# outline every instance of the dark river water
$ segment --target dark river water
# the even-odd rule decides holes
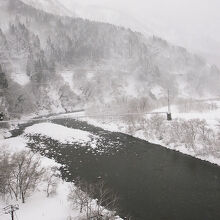
[[[121,216],[129,216],[136,220],[220,220],[220,168],[207,162],[202,161],[164,148],[130,136],[120,133],[113,133],[87,124],[83,122],[79,122],[72,119],[66,119],[64,120],[56,120],[53,122],[70,127],[84,130],[100,136],[101,141],[97,143],[97,149],[93,149],[89,146],[69,145],[61,145],[56,141],[43,137],[38,136],[30,137],[36,144],[29,144],[29,147],[40,152],[45,155],[65,165],[62,171],[63,178],[69,181],[73,181],[77,176],[91,183],[95,182],[101,178],[113,190],[120,196],[119,207]]]

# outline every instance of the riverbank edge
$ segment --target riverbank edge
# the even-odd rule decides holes
[[[220,167],[220,158],[218,158],[211,156],[212,155],[206,156],[196,155],[194,151],[191,151],[186,148],[182,145],[175,146],[169,145],[167,145],[162,141],[155,139],[149,139],[145,138],[143,134],[143,130],[137,132],[136,134],[132,135],[125,131],[119,129],[119,127],[117,124],[106,126],[106,124],[101,124],[103,123],[96,121],[98,120],[89,119],[85,120],[81,119],[81,121],[84,121],[91,125],[99,127],[108,131],[114,132],[118,132],[126,134],[145,141],[149,142],[153,144],[159,145],[167,149],[182,153],[182,154],[187,155],[200,160],[208,162],[214,165],[216,165]]]

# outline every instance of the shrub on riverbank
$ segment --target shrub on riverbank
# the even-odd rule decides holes
[[[125,125],[123,131],[131,135],[136,135],[141,132],[143,137],[147,140],[153,141],[158,140],[163,144],[173,149],[181,149],[185,152],[190,152],[197,156],[212,156],[216,158],[220,158],[220,122],[218,128],[214,130],[214,129],[209,126],[206,120],[196,119],[192,119],[188,120],[184,119],[175,119],[172,121],[167,121],[165,117],[154,115],[154,116],[147,118],[143,116],[138,118],[132,117],[125,121],[125,120],[121,121]]]

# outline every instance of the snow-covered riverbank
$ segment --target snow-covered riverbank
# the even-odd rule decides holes
[[[172,112],[173,122],[166,121],[166,117],[157,119],[155,116],[156,122],[151,120],[144,125],[145,121],[149,120],[151,117],[149,116],[139,117],[139,119],[130,118],[124,119],[122,117],[117,119],[109,118],[105,119],[93,118],[89,118],[81,119],[86,121],[91,124],[113,132],[120,132],[128,134],[133,136],[165,147],[169,149],[181,152],[181,153],[189,155],[199,159],[207,161],[220,166],[220,157],[218,156],[220,151],[219,141],[220,125],[220,102],[216,101],[215,103],[217,107],[215,110],[210,111],[181,113],[177,107],[178,106],[171,106]],[[198,152],[203,150],[202,148],[206,151],[205,146],[201,147],[201,143],[197,144],[194,149],[188,147],[183,143],[179,143],[175,141],[167,141],[167,138],[162,138],[156,135],[154,131],[145,131],[149,129],[145,126],[152,126],[153,129],[162,129],[157,131],[163,133],[167,131],[162,130],[169,128],[172,123],[178,123],[182,120],[187,123],[192,123],[192,124],[198,120],[202,124],[203,128],[201,129],[206,129],[207,134],[204,135],[210,136],[215,135],[217,136],[212,138],[217,142],[212,144],[214,144],[216,149],[212,149],[212,154],[206,153],[208,154],[198,153]],[[167,107],[166,107],[155,110],[154,112],[167,112]],[[156,123],[156,125],[149,124],[148,123]],[[163,134],[160,135],[163,136]]]
[[[69,183],[63,182],[65,181],[60,180],[58,184],[57,191],[55,195],[49,198],[47,198],[45,190],[45,183],[40,184],[35,192],[28,198],[26,203],[22,205],[21,201],[17,201],[13,200],[4,201],[0,199],[0,207],[1,209],[6,206],[10,204],[19,204],[19,209],[16,213],[18,219],[29,220],[29,219],[36,220],[56,220],[67,219],[68,216],[71,216],[76,219],[79,214],[79,210],[75,209],[74,211],[67,200],[67,198],[69,187]],[[5,150],[11,154],[16,152],[20,152],[26,149],[26,139],[22,136],[18,136],[20,137],[5,139],[0,141],[0,146],[1,151]],[[47,169],[53,166],[60,166],[52,160],[45,157],[41,157],[41,166]],[[11,216],[5,214],[1,212],[2,214],[0,217],[1,220],[6,220],[11,219]]]
[[[29,220],[29,219],[36,220],[64,220],[71,219],[75,220],[84,219],[83,216],[85,217],[86,213],[84,211],[80,214],[80,208],[76,206],[75,208],[68,199],[68,197],[72,183],[68,183],[60,179],[59,179],[56,191],[54,195],[48,198],[46,194],[46,187],[44,182],[40,183],[36,190],[28,197],[26,202],[24,205],[20,200],[16,201],[13,199],[7,199],[5,200],[0,198],[0,206],[1,210],[6,206],[10,204],[19,204],[19,209],[16,213],[18,219]],[[27,139],[26,135],[39,135],[46,136],[55,140],[57,140],[61,143],[78,143],[80,144],[91,143],[91,147],[95,146],[95,141],[96,137],[88,132],[83,131],[75,129],[71,129],[64,126],[59,125],[51,123],[39,123],[26,128],[24,134],[20,136],[12,138],[0,140],[0,152],[7,152],[10,154],[27,150],[26,148],[28,139]],[[46,169],[54,166],[58,167],[61,166],[54,161],[45,157],[41,156],[41,166]],[[5,214],[1,211],[0,214],[0,220],[9,220],[12,216]],[[116,220],[122,219],[118,217],[113,218]]]
[[[200,154],[197,152],[202,152],[204,146],[200,145],[196,145],[194,149],[186,147],[186,144],[173,141],[172,143],[170,140],[170,136],[167,140],[166,135],[163,129],[168,128],[179,121],[183,120],[187,123],[192,121],[190,120],[199,120],[200,125],[201,120],[205,120],[204,127],[209,134],[214,134],[218,135],[219,130],[220,108],[214,110],[209,112],[197,113],[199,112],[180,113],[176,107],[172,105],[173,121],[169,122],[164,118],[159,118],[158,127],[146,127],[151,126],[148,122],[154,123],[156,121],[149,121],[150,117],[139,118],[139,120],[134,120],[131,118],[116,120],[111,118],[103,119],[87,117],[84,118],[82,112],[80,115],[79,120],[84,120],[91,124],[101,127],[106,130],[126,133],[131,135],[165,147],[216,164],[220,166],[220,159],[218,156],[220,146],[215,146],[212,153]],[[77,208],[73,209],[68,200],[69,187],[69,183],[60,180],[57,189],[57,193],[53,197],[47,198],[45,194],[45,187],[42,185],[29,197],[26,204],[20,203],[20,210],[16,212],[19,219],[48,220],[65,220],[70,216],[74,219],[79,219],[80,212]],[[15,138],[4,139],[3,137],[8,137],[9,134],[7,129],[2,130],[0,142],[1,149],[7,149],[10,153],[22,151],[22,150],[26,149],[27,140],[25,135],[40,135],[48,137],[58,141],[63,144],[70,143],[79,143],[83,146],[85,144],[90,143],[91,147],[95,148],[98,137],[92,133],[76,129],[68,128],[64,126],[46,122],[33,125],[26,128],[23,135]],[[44,157],[42,157],[42,166],[47,167],[57,165],[54,161]],[[1,220],[6,220],[10,219],[10,216],[1,214],[0,217]],[[2,208],[8,204],[10,204],[0,199],[0,207]],[[63,117],[75,118],[76,114],[67,114]],[[156,130],[149,134],[150,129]],[[164,111],[167,109],[160,109],[156,111]],[[156,134],[162,133],[162,138]],[[218,101],[218,108],[220,105]]]

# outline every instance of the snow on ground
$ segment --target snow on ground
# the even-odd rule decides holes
[[[26,147],[27,145],[27,140],[23,135],[21,136],[5,139],[0,139],[0,154],[3,151],[7,151],[11,153],[20,152],[27,149]],[[57,163],[53,160],[50,159],[46,157],[41,157],[41,163],[43,167],[55,166],[60,167],[61,165]]]
[[[151,89],[151,93],[158,99],[163,97],[164,95],[164,89],[163,88],[159,86],[156,86]]]
[[[64,126],[51,123],[39,123],[41,124],[36,124],[25,129],[25,134],[38,134],[49,137],[62,143],[77,143],[84,144],[90,142],[90,143],[97,139],[98,137],[86,131],[84,131],[77,129],[68,128]],[[94,145],[90,145],[94,148],[96,147]]]
[[[73,208],[68,200],[68,196],[70,183],[60,180],[58,186],[56,195],[49,198],[46,197],[45,187],[42,183],[38,189],[27,200],[25,204],[23,204],[20,202],[9,202],[11,203],[3,202],[0,197],[0,210],[10,204],[19,204],[19,209],[20,210],[16,211],[17,219],[28,220],[67,220],[71,216],[73,220],[78,220],[80,215],[79,209]],[[52,138],[65,143],[70,141],[84,143],[92,140],[95,136],[87,132],[75,129],[70,129],[63,126],[58,125],[51,123],[40,123],[26,128],[25,133],[28,134],[38,134],[45,135]],[[0,139],[0,153],[2,153],[6,150],[12,153],[21,151],[26,149],[27,140],[24,135],[18,137],[6,139]],[[41,157],[41,165],[46,168],[54,166],[61,166],[54,161],[45,157]],[[0,213],[0,220],[7,220],[11,219],[10,215],[7,215],[1,212]],[[120,218],[115,216],[115,220],[123,220]],[[95,147],[93,144],[91,147]]]
[[[216,101],[212,103],[214,103],[216,104],[218,108],[215,110],[203,112],[199,112],[193,111],[184,113],[180,111],[176,105],[171,106],[172,118],[175,119],[181,118],[184,119],[188,120],[193,119],[197,119],[206,120],[208,124],[211,128],[216,129],[216,126],[218,122],[220,119],[220,101]],[[154,112],[165,112],[167,111],[167,107],[165,107],[158,109],[154,110]]]
[[[46,192],[42,191],[37,191],[29,198],[28,199],[25,204],[23,204],[19,203],[19,209],[20,210],[16,211],[17,219],[28,220],[66,220],[70,216],[74,219],[78,220],[77,216],[79,215],[79,211],[77,210],[73,210],[67,198],[69,188],[69,184],[65,182],[60,182],[57,189],[57,193],[55,196],[48,198],[46,196]],[[0,215],[0,220],[10,220],[12,216],[8,215],[2,215],[1,217]],[[0,208],[7,206],[7,204],[2,202],[0,202]]]
[[[70,203],[68,201],[68,197],[67,197],[69,189],[70,184],[65,182],[61,182],[58,187],[56,196],[49,198],[45,198],[45,192],[35,193],[26,204],[22,204],[20,207],[20,211],[17,212],[18,218],[24,220],[35,220],[33,219],[40,220],[65,220],[70,216],[75,219],[77,219],[77,216],[80,214],[78,210],[72,210]]]
[[[20,209],[17,213],[18,219],[29,220],[29,219],[36,220],[66,220],[69,215],[76,219],[79,214],[78,210],[73,210],[67,199],[69,184],[61,181],[58,187],[57,193],[54,197],[48,198],[43,190],[36,191],[28,200],[26,204],[20,204]],[[88,143],[93,141],[94,145],[90,145],[95,148],[95,139],[96,141],[98,137],[88,132],[75,129],[67,128],[67,127],[51,123],[39,123],[41,124],[36,124],[25,129],[25,134],[38,134],[50,137],[63,143],[71,142]],[[215,128],[217,123],[220,119],[220,108],[213,111],[201,113],[196,112],[184,113],[179,113],[177,106],[171,106],[173,118],[194,119],[198,118],[207,120],[210,127]],[[83,118],[84,113],[71,113],[67,115],[65,113],[62,117],[74,117],[79,116],[79,119],[84,120],[91,124],[101,127],[107,130],[128,133],[126,125],[116,120],[98,120],[98,118]],[[23,135],[18,137],[6,139],[0,138],[0,146],[12,152],[20,151],[26,148],[26,140]],[[170,149],[176,150],[189,155],[220,165],[220,159],[214,158],[213,156],[199,157],[182,146],[175,147],[172,145],[166,146],[158,140],[153,139],[148,141],[161,145]],[[44,157],[42,157],[42,165],[46,167],[50,166],[57,165],[54,161]],[[139,130],[133,135],[146,140],[146,138],[141,130]],[[0,212],[0,220],[10,220],[10,215],[2,215]],[[0,209],[7,205],[0,200]],[[166,106],[165,108],[155,110],[159,112],[168,110]],[[220,101],[215,103],[220,107]]]
[[[196,112],[182,113],[178,110],[177,106],[171,106],[172,118],[175,119],[179,119],[179,118],[187,120],[194,119],[199,119],[203,120],[203,119],[207,121],[209,127],[216,131],[217,129],[217,125],[220,120],[220,101],[215,101],[215,104],[217,104],[217,109],[212,111],[202,112]],[[204,156],[199,156],[193,151],[184,147],[183,145],[179,145],[177,146],[173,144],[167,145],[166,145],[161,141],[154,138],[150,139],[147,139],[145,135],[144,137],[143,131],[144,132],[143,130],[138,130],[140,131],[136,131],[136,133],[132,135],[155,144],[158,144],[169,149],[181,152],[181,153],[189,155],[197,158],[203,160],[208,161],[214,164],[216,164],[220,166],[220,159],[214,157],[210,155]],[[118,120],[110,120],[112,119],[105,120],[101,120],[98,118],[91,118],[87,117],[89,118],[82,118],[81,120],[87,121],[89,123],[107,130],[114,132],[119,132],[128,133],[129,135],[126,123],[121,122]],[[167,107],[162,107],[164,108],[157,109],[152,112],[167,112]],[[148,117],[150,116],[145,116]]]
[[[74,89],[73,79],[74,73],[75,72],[71,71],[67,70],[68,71],[62,71],[59,73],[63,78],[65,82],[69,85],[72,90]]]
[[[28,75],[27,77],[26,73],[12,73],[12,75],[11,76],[14,81],[23,86],[27,84],[28,82],[29,84],[29,80],[30,82]]]
[[[61,114],[60,113],[59,118],[67,118],[76,117],[74,118],[80,117],[84,117],[85,116],[85,112],[83,111],[78,111],[80,112],[67,113]]]
[[[4,145],[4,148],[13,153],[16,152],[18,152],[24,150],[26,145],[26,140],[22,137],[17,137],[13,138],[5,139],[0,140],[0,141],[1,150]]]
[[[45,187],[42,185],[34,192],[32,196],[28,198],[26,204],[19,203],[20,209],[16,212],[18,219],[27,220],[66,220],[68,216],[72,216],[74,220],[78,218],[79,212],[76,208],[74,211],[67,200],[67,198],[69,187],[69,183],[61,181],[58,186],[57,193],[55,196],[48,198],[46,197],[46,193],[44,190]],[[6,150],[12,153],[21,151],[26,149],[26,139],[21,136],[14,138],[4,139],[0,141],[1,150]],[[46,168],[53,166],[60,166],[56,162],[52,160],[45,157],[41,157],[41,165]],[[0,220],[7,220],[11,219],[10,215],[0,215]],[[10,204],[0,200],[0,209]],[[17,202],[13,202],[13,204],[17,204]]]

